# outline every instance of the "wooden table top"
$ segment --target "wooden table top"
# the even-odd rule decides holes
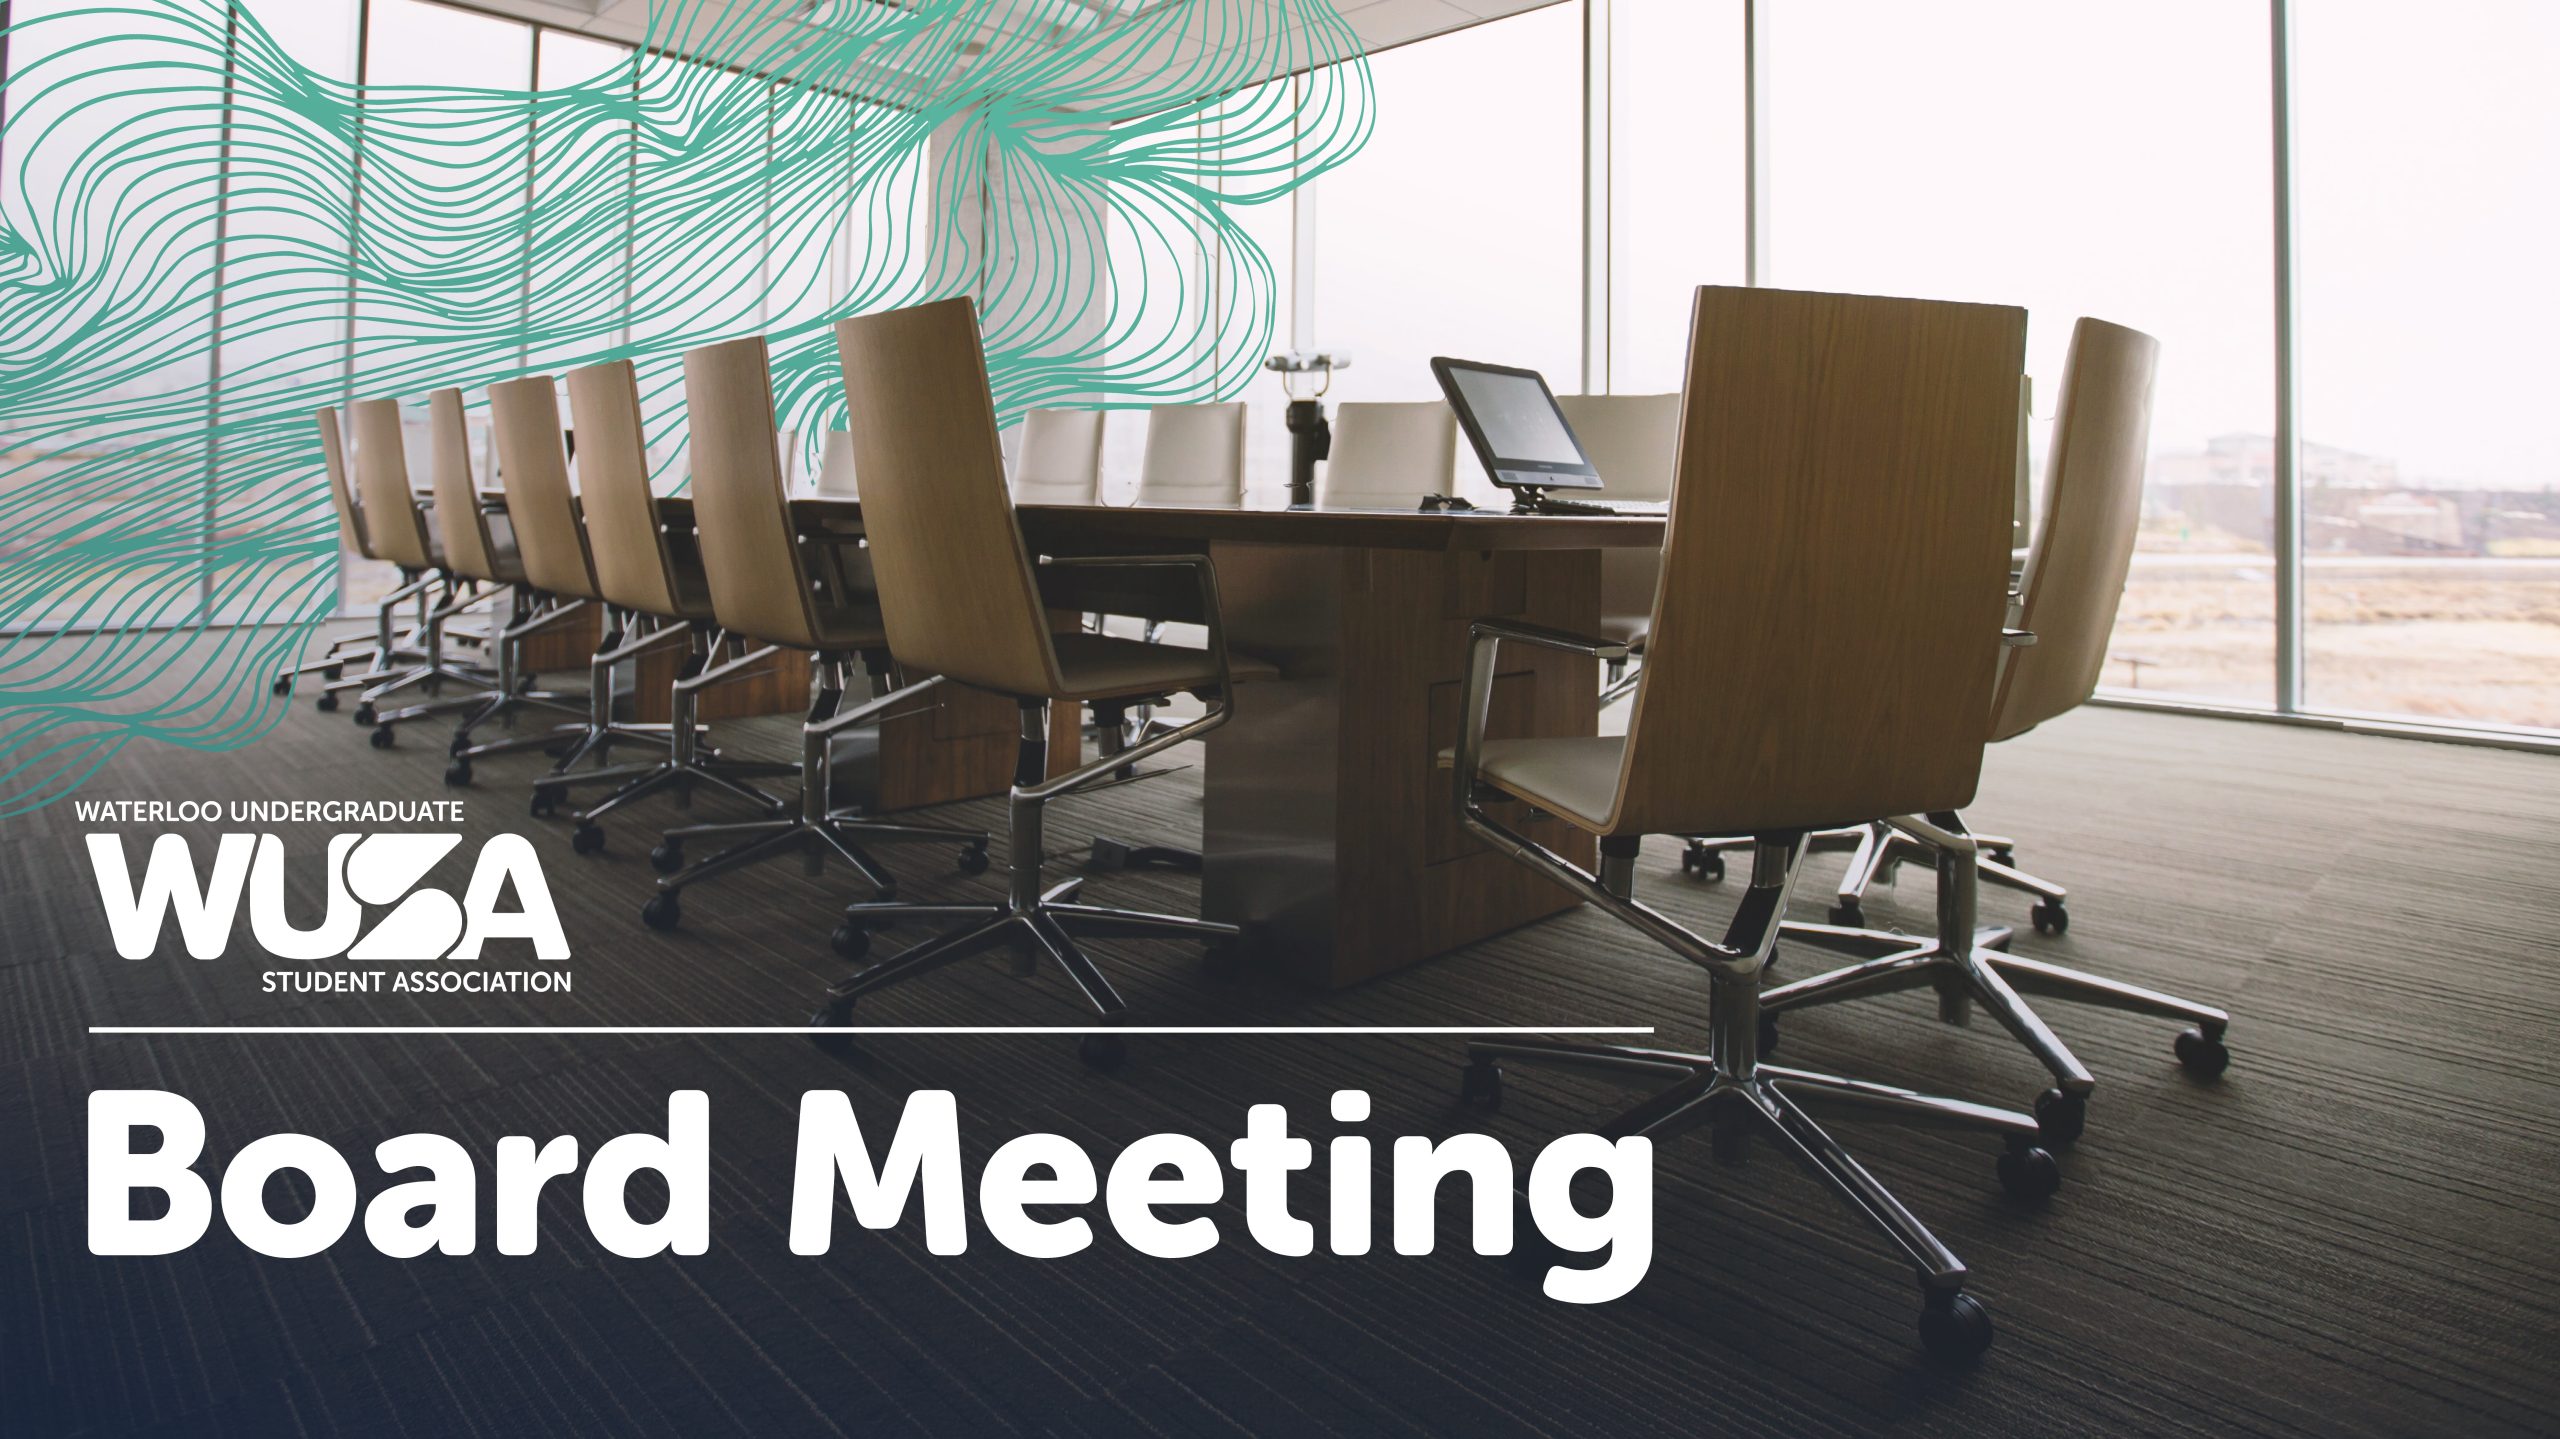
[[[1222,541],[1428,551],[1551,550],[1660,547],[1665,520],[1658,511],[1607,516],[1515,515],[1499,510],[1432,512],[1315,506],[1301,509],[1025,504],[1016,510],[1032,545],[1091,551],[1098,546],[1127,546],[1134,542],[1191,543]],[[797,492],[789,500],[795,514],[812,527],[858,527],[861,507],[855,498]],[[660,496],[662,510],[690,511],[687,495]]]

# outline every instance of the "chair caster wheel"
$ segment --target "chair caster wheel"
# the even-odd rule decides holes
[[[343,675],[343,665],[333,663],[325,668],[321,673],[324,681],[331,682],[339,680]]]
[[[677,891],[661,890],[650,898],[641,908],[641,918],[650,928],[662,931],[670,931],[676,928],[681,918],[681,903]]]
[[[1775,1052],[1779,1044],[1780,1034],[1776,1016],[1765,1012],[1759,1015],[1757,1023],[1757,1053],[1759,1058],[1765,1058]]]
[[[607,838],[606,833],[598,824],[582,820],[574,829],[571,838],[571,848],[575,854],[586,855],[601,852],[606,846]]]
[[[1693,847],[1684,850],[1681,861],[1683,873],[1702,882],[1710,883],[1719,882],[1725,878],[1726,866],[1721,854],[1702,847]]]
[[[1853,900],[1832,905],[1827,909],[1826,921],[1833,926],[1851,928],[1864,927],[1866,922],[1861,904]]]
[[[2063,904],[2057,901],[2041,901],[2032,908],[2031,917],[2034,927],[2039,934],[2058,936],[2066,933],[2069,927],[2069,915]]]
[[[2176,1035],[2174,1048],[2179,1061],[2190,1073],[2202,1078],[2217,1078],[2227,1069],[2230,1062],[2230,1053],[2219,1034],[2208,1034],[2199,1027],[2192,1027]]]
[[[2048,1149],[2068,1148],[2081,1137],[2085,1129],[2087,1102],[2085,1096],[2069,1093],[2059,1088],[2049,1088],[2038,1096],[2034,1104],[2034,1114],[2041,1128],[2041,1143]]]
[[[1500,1109],[1503,1095],[1503,1072],[1498,1063],[1488,1059],[1471,1060],[1463,1072],[1460,1095],[1462,1104],[1489,1112]]]
[[[809,1017],[809,1028],[836,1032],[809,1035],[813,1045],[823,1052],[840,1057],[851,1052],[854,1046],[852,1037],[848,1031],[854,1002],[849,998],[839,1000],[831,998],[818,1006]]]
[[[335,712],[340,706],[339,698],[336,694],[324,692],[315,698],[315,708],[321,712],[326,713]]]
[[[1986,1308],[1972,1296],[1958,1292],[1943,1297],[1932,1296],[1919,1321],[1921,1341],[1930,1358],[1945,1364],[1965,1364],[1977,1359],[1992,1345],[1993,1327]]]
[[[680,845],[668,842],[661,842],[650,850],[648,858],[653,869],[662,874],[671,874],[681,869],[684,863],[683,850]]]
[[[838,957],[849,962],[858,962],[866,956],[870,948],[871,938],[869,928],[846,921],[835,927],[830,935],[830,947]]]
[[[372,726],[376,719],[376,708],[370,702],[359,704],[352,715],[353,723],[359,726]]]
[[[566,793],[561,787],[548,784],[538,784],[533,788],[529,803],[529,811],[534,818],[548,818],[554,816]]]
[[[473,781],[473,766],[467,758],[455,758],[449,765],[444,774],[444,783],[449,787],[468,787]]]
[[[2035,1202],[2051,1197],[2061,1187],[2062,1177],[2058,1163],[2050,1151],[2038,1145],[2013,1142],[2014,1147],[2000,1155],[1996,1163],[1996,1174],[2003,1189],[2011,1198],[2024,1202]]]
[[[1101,1073],[1113,1073],[1122,1067],[1126,1059],[1126,1042],[1121,1036],[1114,1034],[1091,1034],[1084,1037],[1079,1046],[1079,1058],[1085,1065]]]
[[[991,862],[985,846],[977,845],[961,851],[957,858],[957,867],[961,873],[974,876],[987,873]]]
[[[393,729],[388,725],[378,725],[371,730],[368,742],[372,748],[388,750],[394,746],[395,740]]]
[[[280,676],[271,681],[270,693],[277,696],[284,696],[290,694],[292,687],[292,680],[285,676]]]
[[[449,737],[448,750],[449,756],[460,757],[466,749],[471,747],[471,737],[466,730],[458,729]]]

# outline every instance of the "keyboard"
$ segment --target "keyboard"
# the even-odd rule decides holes
[[[1600,504],[1546,496],[1539,499],[1533,512],[1554,515],[1575,515],[1612,516],[1620,513],[1616,508]]]

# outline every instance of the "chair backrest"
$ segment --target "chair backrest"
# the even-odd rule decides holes
[[[361,496],[372,557],[409,569],[428,569],[436,563],[424,520],[412,492],[400,407],[393,399],[366,399],[353,403],[358,492]]]
[[[442,388],[429,394],[430,485],[435,501],[436,519],[447,568],[460,576],[487,581],[503,580],[485,513],[481,508],[471,459],[472,434],[459,388]]]
[[[1136,499],[1139,504],[1233,509],[1242,503],[1244,487],[1246,406],[1242,401],[1219,404],[1157,406],[1150,410],[1143,459]]]
[[[901,664],[1005,694],[1044,697],[1062,689],[1041,601],[1007,487],[975,306],[964,297],[839,321],[836,328],[876,589],[890,648]]]
[[[1557,403],[1605,485],[1599,499],[1656,502],[1668,499],[1676,460],[1681,395],[1674,393],[1653,395],[1558,395]]]
[[[1443,400],[1415,402],[1344,402],[1334,417],[1332,452],[1318,486],[1318,503],[1355,507],[1413,509],[1424,495],[1450,492],[1455,483],[1456,419]]]
[[[1609,829],[1620,833],[1764,833],[1963,807],[1975,793],[2005,618],[2018,375],[2023,372],[2026,314],[2016,307],[1705,286],[1695,301],[1663,571]]]
[[[1024,416],[1014,470],[1013,493],[1018,503],[1099,504],[1104,412],[1097,410],[1034,409]]]
[[[690,490],[705,576],[720,626],[762,642],[806,650],[825,648],[812,606],[812,585],[803,571],[784,486],[765,341],[751,336],[686,351],[683,364],[692,464]]]
[[[1558,395],[1559,406],[1603,481],[1602,501],[1656,502],[1668,499],[1676,463],[1681,396],[1676,393],[1655,395]],[[1601,552],[1601,614],[1610,619],[1648,615],[1653,606],[1661,568],[1659,549],[1613,548]]]
[[[368,558],[375,558],[365,537],[362,515],[355,501],[347,468],[340,414],[336,407],[321,407],[314,415],[321,435],[325,471],[332,507],[337,520],[341,549]]]
[[[2136,541],[2147,453],[2157,341],[2143,333],[2089,317],[2078,320],[2065,366],[2039,509],[2043,518],[2025,562],[2019,625],[2037,635],[2034,645],[2010,652],[2000,680],[1991,738],[2007,738],[2074,708],[2089,698],[2099,680]]]
[[[572,417],[578,439],[579,493],[600,596],[611,604],[666,618],[678,617],[665,540],[650,483],[651,466],[645,440],[635,368],[629,360],[614,360],[573,370],[567,377]]]
[[[815,485],[817,493],[834,496],[858,497],[859,491],[851,437],[848,431],[830,428],[824,434],[821,462]]]
[[[554,377],[542,375],[493,383],[488,391],[501,486],[506,496],[508,516],[526,579],[538,589],[563,598],[600,599],[587,541],[571,491]]]

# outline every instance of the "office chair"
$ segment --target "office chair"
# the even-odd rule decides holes
[[[322,658],[280,671],[270,685],[276,695],[289,694],[300,675],[320,674],[324,682],[315,704],[323,713],[337,710],[342,690],[367,688],[396,676],[405,663],[424,659],[424,652],[394,633],[395,614],[404,604],[418,600],[423,615],[428,593],[438,580],[430,571],[401,568],[401,583],[377,601],[373,632],[332,640]],[[353,496],[347,471],[340,414],[335,407],[323,407],[314,414],[322,440],[325,475],[342,553],[353,553],[369,560],[381,560],[366,538],[362,513]]]
[[[688,649],[670,698],[669,753],[658,761],[565,774],[535,787],[533,813],[546,818],[565,802],[571,786],[608,783],[617,787],[575,816],[571,847],[582,854],[605,848],[604,816],[649,795],[672,789],[680,806],[689,808],[697,787],[728,794],[771,816],[787,808],[786,802],[754,786],[755,779],[800,774],[796,765],[729,760],[705,745],[697,716],[700,691],[767,662],[780,648],[769,644],[714,664],[732,645],[719,627],[700,553],[689,531],[679,540],[662,522],[653,490],[636,373],[630,361],[616,360],[571,371],[566,380],[579,447],[583,518],[600,594],[625,619],[627,654],[682,642]],[[549,408],[544,423],[557,434],[556,398],[548,386],[523,392],[528,406]],[[659,846],[651,851],[652,864],[664,873],[681,867],[681,847]]]
[[[1150,411],[1136,500],[1137,504],[1200,508],[1234,508],[1243,504],[1245,475],[1246,405],[1242,403],[1155,406]]]
[[[372,736],[375,747],[389,747],[397,725],[457,709],[464,711],[449,741],[448,785],[468,784],[474,758],[569,742],[578,730],[572,725],[494,741],[474,742],[470,732],[492,719],[512,728],[519,712],[537,707],[575,715],[584,711],[584,697],[535,690],[520,668],[524,639],[581,609],[585,600],[548,595],[531,584],[503,503],[485,498],[477,488],[471,456],[472,436],[460,390],[448,387],[429,394],[430,481],[442,567],[466,595],[447,608],[454,612],[493,600],[505,601],[488,641],[496,670],[483,687],[454,699],[438,699],[377,716]]]
[[[1316,503],[1326,506],[1413,510],[1426,494],[1451,492],[1455,485],[1456,423],[1444,400],[1416,402],[1344,402],[1336,408],[1332,451],[1316,490]]]
[[[1236,938],[1231,924],[1075,903],[1082,878],[1042,888],[1042,818],[1047,802],[1109,780],[1113,769],[1212,731],[1228,719],[1234,673],[1221,630],[1213,565],[1205,555],[1054,559],[1047,566],[1180,567],[1196,575],[1208,634],[1206,649],[1159,645],[1080,631],[1054,634],[1007,490],[974,304],[962,298],[840,321],[836,326],[883,625],[899,662],[1015,699],[1021,716],[1016,780],[1010,791],[1009,893],[993,903],[914,905],[882,901],[850,905],[835,938],[846,958],[860,958],[874,929],[904,921],[957,922],[955,927],[833,985],[811,1020],[816,1026],[845,1026],[859,997],[1001,945],[1058,964],[1106,1020],[1118,1021],[1127,1005],[1079,945],[1079,939],[1127,937],[1197,938],[1218,946]],[[1046,778],[1050,705],[1127,701],[1196,693],[1207,713],[1133,748]],[[1088,1036],[1081,1057],[1099,1069],[1117,1066],[1125,1052],[1117,1035]]]
[[[2010,654],[1989,713],[1988,739],[2008,739],[2084,703],[2095,687],[2126,576],[2139,520],[2157,342],[2139,332],[2086,317],[2077,324],[2065,368],[2044,492],[2044,521],[2028,559],[2017,606],[2018,624],[2036,635],[2035,645]],[[1954,804],[1906,812],[1888,821],[1893,851],[1925,853],[1938,876],[1936,934],[1927,938],[1835,925],[1786,925],[1786,936],[1863,956],[1863,962],[1771,989],[1760,1000],[1763,1015],[1852,997],[1926,986],[1936,990],[1942,1019],[1963,1024],[1978,1001],[2047,1067],[2056,1082],[2035,1101],[2047,1145],[2066,1145],[2081,1136],[2093,1081],[2089,1072],[2022,998],[2020,991],[2187,1021],[2173,1048],[2183,1066],[2202,1077],[2218,1076],[2229,1064],[2224,1010],[2004,951],[2006,931],[1976,931],[1979,883],[2015,871],[1982,859],[1983,842],[1967,833]],[[1881,718],[1886,712],[1870,704],[1861,712]]]
[[[1872,809],[1951,810],[1972,798],[1984,749],[1978,725],[1942,720],[1988,709],[2002,642],[2010,408],[2024,352],[2025,312],[2007,307],[1706,286],[1697,292],[1662,581],[1651,614],[1651,646],[1625,736],[1485,740],[1500,646],[1525,643],[1608,659],[1625,654],[1619,642],[1491,619],[1474,624],[1462,702],[1455,806],[1466,829],[1709,975],[1706,1052],[1513,1040],[1470,1043],[1463,1094],[1479,1104],[1499,1103],[1503,1062],[1552,1063],[1673,1082],[1598,1132],[1611,1140],[1711,1126],[1719,1158],[1741,1159],[1755,1134],[1799,1160],[1911,1261],[1925,1289],[1920,1335],[1931,1353],[1952,1360],[1975,1356],[1990,1342],[1989,1314],[1964,1290],[1964,1264],[1814,1121],[1812,1108],[1988,1132],[2005,1140],[1997,1175],[2013,1196],[2039,1199],[2059,1186],[2059,1169],[2027,1114],[1761,1062],[1758,1040],[1759,983],[1811,830]],[[1630,896],[1642,836],[1710,831],[1754,836],[1751,881],[1721,941],[1707,939]],[[1577,866],[1493,814],[1505,797],[1599,836],[1597,873]]]
[[[616,666],[677,635],[665,635],[603,597],[570,479],[554,379],[546,375],[498,382],[488,389],[500,479],[507,501],[507,514],[527,584],[556,603],[600,604],[605,616],[590,660],[588,706],[582,725],[555,731],[553,744],[565,743],[550,772],[557,777],[591,755],[604,759],[615,744],[670,745],[667,727],[616,721]],[[459,733],[448,783],[469,783],[471,758],[488,747],[466,747]]]
[[[1558,395],[1557,402],[1604,484],[1603,501],[1661,502],[1668,499],[1676,457],[1680,395]],[[1605,706],[1633,691],[1630,664],[1640,664],[1661,563],[1660,550],[1614,548],[1601,551],[1602,616],[1598,633],[1627,647],[1630,658],[1605,665],[1601,703]]]
[[[362,686],[351,719],[371,731],[371,743],[379,749],[392,746],[393,730],[379,706],[393,695],[415,687],[437,696],[447,682],[476,687],[463,695],[425,700],[393,712],[399,723],[431,714],[476,708],[481,702],[481,687],[494,682],[493,671],[446,657],[446,622],[492,598],[482,585],[454,570],[412,487],[401,410],[395,400],[382,398],[356,401],[352,407],[357,488],[366,522],[365,533],[376,558],[392,563],[404,574],[430,575],[433,583],[418,630],[421,654],[417,662]]]
[[[667,831],[653,862],[664,872],[641,915],[652,928],[669,929],[680,923],[682,891],[696,883],[775,856],[797,852],[814,875],[830,855],[852,867],[882,896],[894,895],[897,882],[863,844],[935,842],[958,844],[960,869],[973,874],[987,869],[988,835],[953,828],[888,822],[830,806],[830,743],[838,733],[879,718],[924,690],[931,681],[885,690],[889,646],[852,537],[805,539],[797,533],[783,487],[765,342],[752,336],[687,351],[683,363],[693,465],[691,492],[702,563],[715,617],[728,634],[762,645],[812,653],[812,702],[802,727],[801,802],[796,812],[770,819],[683,827]],[[874,697],[847,710],[841,705],[856,656],[874,680]],[[724,841],[727,849],[681,869],[684,847],[696,838]]]
[[[1036,409],[1027,412],[1021,424],[1018,453],[1013,468],[1012,490],[1017,503],[1096,505],[1101,502],[1101,455],[1105,412],[1098,410]]]

